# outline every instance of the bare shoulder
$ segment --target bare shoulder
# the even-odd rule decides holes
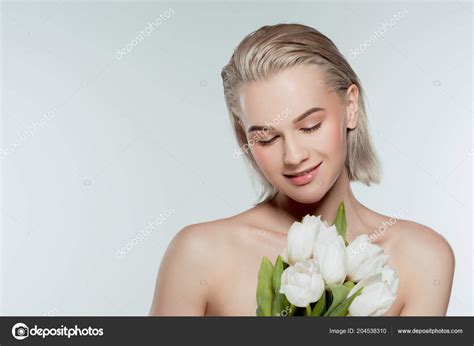
[[[455,260],[453,250],[445,238],[436,231],[426,226],[408,220],[398,220],[393,230],[394,241],[392,253],[400,278],[400,292],[404,305],[401,316],[442,316],[446,314],[452,287],[455,264]]]
[[[229,266],[235,259],[240,258],[244,255],[248,257],[259,256],[263,253],[268,254],[281,250],[286,239],[286,234],[275,232],[278,225],[268,217],[267,211],[264,207],[256,206],[230,217],[221,219],[188,225],[178,232],[169,246],[171,252],[191,254],[188,256],[199,257],[197,260],[208,264],[209,272],[213,271],[216,276],[221,272],[227,271]]]
[[[172,240],[168,248],[167,253],[178,255],[185,254],[189,254],[189,256],[196,257],[196,260],[209,263],[214,262],[213,267],[217,266],[215,259],[220,258],[223,263],[223,259],[232,255],[232,250],[238,247],[252,232],[255,228],[249,221],[249,215],[253,212],[253,208],[236,215],[221,219],[192,224],[185,227],[178,232]]]
[[[398,250],[402,252],[407,261],[428,262],[439,265],[442,267],[454,267],[454,254],[452,249],[447,240],[440,234],[431,228],[415,222],[406,220],[398,220],[394,227],[394,238]]]
[[[430,258],[435,257],[448,261],[454,261],[454,257],[453,252],[448,242],[440,233],[433,229],[422,224],[396,217],[392,217],[380,214],[372,210],[366,209],[369,212],[366,214],[368,234],[372,241],[377,243],[396,256],[399,255],[409,261],[419,258]]]
[[[231,220],[224,219],[189,225],[181,229],[173,238],[167,248],[160,265],[150,315],[185,315],[202,316],[206,314],[207,305],[212,294],[212,287],[217,287],[220,276],[220,269],[229,257],[229,250],[232,243],[229,239],[233,229]]]
[[[189,225],[180,230],[175,236],[171,242],[170,247],[182,248],[188,251],[192,251],[196,254],[201,254],[208,253],[213,250],[214,255],[218,249],[223,249],[229,241],[231,236],[235,233],[235,229],[239,227],[239,224],[230,218],[225,218],[212,221],[208,221]]]

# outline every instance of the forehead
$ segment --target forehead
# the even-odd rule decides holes
[[[279,72],[267,79],[250,82],[245,84],[241,90],[239,97],[242,113],[242,120],[247,127],[255,124],[260,125],[267,121],[270,122],[287,109],[291,110],[289,118],[296,117],[301,113],[312,107],[328,108],[328,103],[333,101],[333,97],[329,87],[326,82],[325,74],[320,68],[314,65],[299,65]]]

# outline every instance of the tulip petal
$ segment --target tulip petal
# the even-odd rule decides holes
[[[362,294],[355,298],[349,308],[350,316],[379,316],[384,314],[388,310],[395,300],[396,296],[392,292],[390,288],[382,279],[382,273],[378,273],[363,279],[355,285],[353,289],[349,293],[348,297],[350,297],[362,287],[364,287]]]
[[[316,271],[317,267],[317,263],[314,259],[309,259],[304,261],[296,263],[296,265],[286,268],[281,275],[281,285],[279,293],[284,293],[290,303],[296,306],[304,308],[310,303],[316,302],[321,296],[324,290],[324,281],[321,275]]]

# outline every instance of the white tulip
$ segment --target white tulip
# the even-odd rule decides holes
[[[379,273],[383,267],[389,260],[389,256],[384,254],[383,250],[380,246],[371,243],[367,234],[357,236],[354,241],[349,244],[347,248],[348,264],[348,270],[347,277],[352,281],[357,282],[366,277],[373,274]]]
[[[290,266],[283,271],[281,278],[280,293],[284,293],[291,304],[300,307],[305,307],[310,303],[316,302],[323,294],[325,287],[323,279],[318,271],[319,267],[317,261],[313,259],[309,259],[297,263],[293,266]]]
[[[399,279],[394,268],[387,266],[386,266],[382,268],[381,272],[382,276],[382,280],[389,286],[393,294],[396,295],[398,289],[399,283]]]
[[[313,258],[318,260],[320,268],[320,272],[327,284],[342,284],[346,278],[347,270],[347,258],[346,247],[343,238],[338,234],[335,226],[329,226],[325,224],[321,226],[320,231],[313,248]]]
[[[297,262],[311,258],[314,244],[319,233],[322,222],[319,216],[318,217],[307,215],[303,218],[302,223],[298,222],[294,222],[288,231],[287,240],[287,245],[281,256],[284,262],[294,265]]]
[[[319,232],[320,229],[322,224],[325,223],[323,224],[327,225],[326,222],[321,219],[321,216],[316,216],[307,214],[302,220],[302,222],[305,226],[316,229],[316,232]]]
[[[354,299],[349,308],[349,314],[352,316],[381,316],[387,311],[396,299],[396,294],[394,294],[389,286],[382,278],[382,273],[376,273],[378,274],[371,275],[363,279],[356,284],[349,293],[348,297],[352,296],[359,288],[363,287],[362,293]]]

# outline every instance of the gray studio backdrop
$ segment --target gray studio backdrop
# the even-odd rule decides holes
[[[174,235],[186,225],[231,216],[250,207],[255,198],[245,163],[233,155],[236,145],[228,120],[221,86],[220,71],[243,36],[265,24],[297,22],[316,27],[335,42],[359,74],[368,97],[370,127],[384,170],[383,184],[370,188],[354,183],[355,195],[371,209],[422,223],[440,232],[451,244],[456,255],[456,270],[449,315],[472,315],[472,148],[471,27],[472,9],[470,3],[359,3],[355,2],[319,3],[226,3],[76,2],[22,3],[4,2],[1,9],[2,150],[1,261],[1,315],[146,315],[150,307],[157,271],[165,249]],[[383,34],[373,40],[375,30]]]

